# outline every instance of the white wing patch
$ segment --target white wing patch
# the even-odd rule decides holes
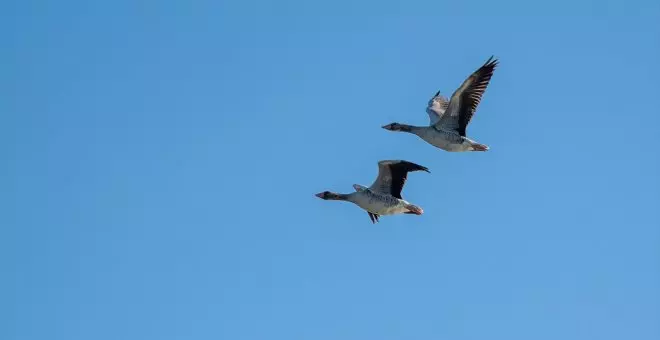
[[[439,90],[429,101],[427,106],[426,111],[429,116],[430,121],[430,125],[435,125],[441,118],[443,116],[449,105],[449,100],[441,94]]]

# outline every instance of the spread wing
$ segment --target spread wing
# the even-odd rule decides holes
[[[469,76],[453,94],[444,115],[443,114],[435,125],[444,129],[458,132],[461,136],[465,136],[467,126],[472,118],[491,79],[495,69],[499,62],[491,56],[483,66]]]
[[[426,167],[410,162],[402,160],[385,160],[379,162],[379,172],[377,177],[373,184],[369,188],[374,191],[391,195],[397,198],[401,199],[401,192],[407,179],[408,172],[417,171],[431,172]]]
[[[426,111],[429,116],[430,121],[430,125],[436,124],[445,112],[449,104],[449,100],[441,94],[439,90],[429,101],[427,105]]]

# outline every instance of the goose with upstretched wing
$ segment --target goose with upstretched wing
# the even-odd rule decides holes
[[[367,211],[372,223],[377,223],[381,215],[408,214],[423,215],[423,209],[402,199],[401,192],[407,179],[408,172],[417,171],[431,172],[426,167],[410,162],[402,160],[385,160],[378,163],[379,171],[377,178],[369,188],[358,184],[353,184],[354,192],[347,194],[342,194],[326,191],[316,194],[317,197],[326,200],[337,200],[350,202],[355,204]]]
[[[404,132],[415,134],[428,143],[441,149],[452,152],[477,151],[488,151],[489,147],[472,140],[466,136],[466,129],[476,110],[498,64],[498,60],[491,56],[484,65],[470,75],[454,93],[449,100],[438,91],[428,103],[426,110],[430,120],[429,126],[415,126],[397,123],[391,123],[382,127],[386,130]]]

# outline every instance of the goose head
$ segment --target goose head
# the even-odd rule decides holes
[[[382,128],[390,131],[408,131],[410,130],[408,125],[407,125],[394,122],[383,126],[382,127]]]
[[[342,195],[328,191],[324,191],[315,195],[315,196],[325,200],[340,200],[344,199],[343,195]]]

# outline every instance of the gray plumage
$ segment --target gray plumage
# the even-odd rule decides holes
[[[401,192],[407,179],[408,172],[417,171],[422,171],[429,172],[428,168],[414,163],[402,160],[386,160],[378,162],[379,170],[378,175],[376,179],[370,187],[354,184],[355,192],[347,194],[339,194],[327,191],[317,194],[316,196],[325,200],[338,200],[352,202],[368,212],[368,214],[373,223],[377,223],[379,219],[380,215],[405,214],[413,214],[420,215],[424,212],[421,208],[402,199]]]
[[[426,111],[429,116],[429,126],[414,126],[405,124],[393,123],[383,126],[386,130],[406,132],[417,135],[428,143],[444,150],[453,152],[474,151],[487,151],[489,147],[474,141],[466,137],[466,129],[475,113],[477,108],[498,64],[498,60],[490,57],[484,65],[470,75],[452,95],[449,100],[441,95],[439,90],[428,102]]]

